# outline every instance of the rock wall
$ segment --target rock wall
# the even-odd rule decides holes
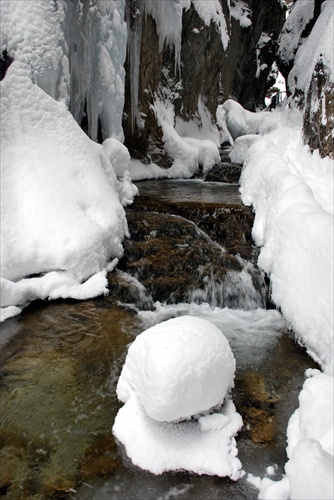
[[[217,106],[231,97],[238,101],[247,109],[253,110],[264,105],[265,91],[274,83],[270,77],[272,65],[275,59],[276,43],[285,19],[285,8],[276,0],[231,0],[229,8],[227,0],[217,0],[226,23],[227,44],[222,37],[221,29],[213,19],[210,23],[200,13],[193,0],[189,4],[182,12],[182,25],[179,61],[176,47],[167,40],[161,48],[161,26],[145,8],[145,0],[128,0],[127,18],[129,38],[128,55],[126,63],[126,84],[123,126],[125,137],[125,143],[132,155],[145,161],[158,161],[160,165],[170,166],[170,161],[164,150],[161,130],[158,125],[152,105],[157,96],[173,103],[176,119],[180,118],[186,122],[196,118],[200,123],[199,98],[211,115],[215,117]],[[134,56],[135,49],[134,44],[140,41],[140,51],[137,61]]]
[[[331,0],[296,0],[284,26],[278,42],[277,62],[281,71],[286,78],[290,96],[290,105],[295,106],[303,111],[303,133],[305,142],[309,145],[312,150],[318,149],[322,157],[327,156],[334,158],[333,137],[334,113],[334,76],[333,45],[334,5]]]

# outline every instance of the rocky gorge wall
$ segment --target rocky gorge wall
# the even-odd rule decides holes
[[[203,113],[215,118],[217,106],[232,97],[249,110],[264,106],[264,99],[267,89],[276,81],[272,77],[272,66],[275,59],[276,43],[285,19],[285,7],[277,0],[233,1],[221,0],[210,2],[211,8],[216,4],[215,11],[203,12],[195,0],[184,2],[185,7],[178,11],[173,34],[168,33],[166,27],[175,13],[166,10],[161,18],[150,2],[143,0],[127,0],[128,54],[126,65],[124,123],[125,142],[132,156],[145,160],[159,161],[168,165],[162,142],[162,132],[157,122],[153,106],[157,97],[173,103],[176,120],[180,119],[186,122],[195,119],[201,125]]]
[[[278,65],[287,82],[287,88],[290,95],[290,105],[298,107],[303,113],[303,133],[305,143],[309,145],[312,150],[318,149],[321,156],[329,156],[334,158],[333,136],[334,116],[334,76],[333,45],[334,5],[331,0],[296,0],[291,12],[284,25],[278,41],[277,60]]]

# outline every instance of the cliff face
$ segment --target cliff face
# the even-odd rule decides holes
[[[287,79],[288,90],[291,95],[291,103],[303,111],[303,129],[304,139],[311,149],[318,149],[321,156],[329,156],[334,157],[333,146],[334,106],[334,72],[333,49],[333,37],[334,11],[333,2],[329,0],[310,0],[306,2],[302,0],[297,0],[294,5],[292,11],[283,28],[279,39],[277,55],[277,61],[281,71]]]
[[[276,42],[284,22],[285,10],[278,0],[266,0],[248,1],[231,0],[229,8],[227,0],[210,1],[210,9],[205,11],[195,0],[185,0],[178,11],[158,12],[148,0],[129,0],[127,12],[128,34],[129,38],[126,71],[125,109],[123,124],[126,145],[133,156],[145,160],[159,161],[167,166],[171,163],[164,150],[161,132],[153,106],[157,98],[172,103],[176,121],[181,120],[185,123],[195,119],[200,127],[205,115],[215,117],[217,106],[231,97],[250,110],[263,106],[266,90],[272,85],[271,70],[275,58]],[[174,32],[170,33],[166,27],[173,18]],[[167,2],[170,6],[178,2]]]

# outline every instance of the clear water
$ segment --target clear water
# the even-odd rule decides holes
[[[115,391],[118,378],[130,342],[147,327],[171,317],[186,314],[198,315],[215,323],[228,338],[237,362],[237,369],[233,399],[246,424],[237,437],[239,456],[245,472],[263,477],[267,466],[276,464],[276,479],[281,476],[286,458],[285,450],[286,444],[285,432],[288,420],[298,403],[298,394],[304,379],[304,370],[315,365],[286,332],[286,324],[278,312],[260,309],[249,311],[214,308],[204,304],[181,304],[166,306],[156,304],[155,311],[140,311],[115,304],[110,297],[103,298],[82,302],[37,302],[26,309],[21,316],[7,320],[1,327],[0,373],[1,377],[1,417],[0,435],[1,453],[0,495],[9,500],[58,498],[95,500],[112,499],[116,500],[219,499],[256,499],[258,491],[247,482],[247,476],[236,482],[223,478],[179,472],[171,472],[156,476],[133,465],[126,455],[124,447],[113,439],[112,430],[114,419],[120,407]],[[220,186],[212,188],[196,183],[168,181],[156,186],[168,196],[167,185],[179,197],[189,197],[194,185],[203,187],[203,198],[221,196]],[[237,190],[232,186],[231,197],[238,197]]]

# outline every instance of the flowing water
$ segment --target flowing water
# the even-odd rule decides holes
[[[236,482],[223,478],[179,472],[166,473],[156,476],[133,465],[127,457],[123,446],[114,440],[112,429],[115,416],[121,405],[114,391],[129,345],[138,333],[158,322],[178,315],[191,314],[208,319],[217,325],[228,338],[236,359],[237,368],[233,400],[244,421],[244,426],[237,438],[239,457],[246,473],[264,476],[268,465],[275,465],[275,478],[282,476],[285,460],[285,430],[289,417],[296,407],[305,368],[315,365],[287,333],[284,320],[277,311],[261,309],[246,310],[221,308],[203,303],[154,304],[134,277],[127,276],[130,286],[139,288],[141,300],[136,304],[121,305],[113,295],[84,302],[69,301],[37,302],[28,307],[21,316],[7,320],[1,327],[2,347],[0,357],[1,383],[1,441],[0,496],[9,500],[32,499],[140,500],[195,499],[257,499],[257,492],[247,481],[247,476]],[[174,184],[179,199],[191,197],[188,181]],[[212,201],[214,196],[223,196],[215,185],[211,194],[210,185],[193,190],[198,201],[200,189]],[[236,188],[229,188],[234,204],[238,201]],[[161,190],[161,184],[145,185],[154,197],[154,186]],[[140,303],[146,304],[145,310],[140,310]]]

